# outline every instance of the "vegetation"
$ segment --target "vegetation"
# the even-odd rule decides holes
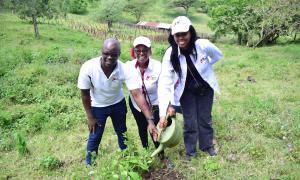
[[[149,159],[149,153],[153,152],[153,144],[149,150],[143,149],[139,140],[136,124],[131,113],[127,113],[128,139],[128,150],[119,152],[115,134],[111,121],[108,121],[94,166],[86,168],[84,163],[87,134],[86,117],[80,101],[80,93],[76,86],[79,69],[83,62],[98,55],[104,38],[110,36],[119,37],[122,47],[121,61],[130,60],[130,49],[134,36],[146,35],[153,39],[153,58],[160,60],[168,45],[159,32],[132,28],[125,26],[115,26],[110,33],[101,36],[93,35],[92,31],[72,27],[68,22],[75,19],[79,22],[95,22],[93,18],[95,10],[89,6],[87,14],[81,15],[68,14],[68,19],[59,24],[52,22],[39,24],[40,39],[34,38],[31,24],[21,20],[10,11],[0,10],[0,113],[0,179],[126,179],[140,179],[142,174],[150,170],[163,168],[159,158]],[[186,179],[299,179],[300,159],[299,109],[300,89],[300,58],[299,44],[281,36],[277,40],[277,45],[253,49],[229,43],[230,39],[215,44],[223,51],[225,57],[214,66],[222,92],[221,96],[216,95],[213,113],[213,119],[218,157],[210,158],[204,152],[198,151],[198,156],[189,163],[184,163],[184,146],[182,141],[178,146],[166,150],[166,154],[175,165],[174,171],[178,172]],[[151,20],[159,20],[168,22],[181,13],[160,9],[163,0],[155,3],[151,9],[159,11],[151,17],[151,11],[145,13],[142,17]],[[206,28],[207,17],[200,13],[195,8],[191,8],[189,15],[200,33]],[[123,19],[135,21],[129,14]],[[182,121],[180,114],[177,121]],[[97,5],[100,1],[92,1]]]
[[[186,17],[187,16],[190,8],[198,1],[195,0],[174,0],[167,2],[169,3],[171,7],[176,7],[183,8],[185,12]]]
[[[38,18],[46,18],[51,19],[58,16],[64,10],[65,10],[63,6],[66,5],[64,1],[54,0],[49,1],[39,0],[7,0],[6,2],[6,6],[14,10],[19,16],[22,19],[30,21],[33,25],[34,26],[35,38],[39,38]],[[62,13],[65,14],[65,12]]]
[[[208,0],[208,11],[212,19],[209,25],[215,31],[217,37],[223,35],[234,33],[237,37],[239,44],[246,44],[250,46],[259,46],[274,43],[279,36],[285,36],[290,35],[294,36],[294,40],[296,40],[296,34],[300,31],[299,16],[300,18],[299,9],[300,5],[298,0],[263,0],[265,1],[257,0],[250,0],[252,1],[244,0],[239,1],[233,0],[224,1],[216,0]]]
[[[149,10],[151,2],[150,0],[127,0],[126,5],[124,9],[127,13],[128,12],[135,17],[136,21],[136,23],[138,23],[143,15],[147,10]]]

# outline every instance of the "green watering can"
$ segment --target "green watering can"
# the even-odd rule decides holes
[[[152,153],[151,157],[153,157],[163,150],[168,147],[169,148],[176,146],[180,141],[182,138],[182,127],[178,121],[176,120],[175,116],[173,117],[171,117],[167,114],[166,118],[168,122],[168,126],[164,129],[162,129],[159,127],[159,123],[157,126],[158,132],[158,141],[160,144],[158,148]]]

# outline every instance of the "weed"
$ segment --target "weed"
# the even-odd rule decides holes
[[[47,154],[45,155],[40,158],[39,165],[42,168],[40,169],[47,170],[54,170],[59,168],[62,164],[58,158],[53,155],[49,154]]]
[[[29,148],[28,150],[26,140],[24,136],[24,135],[20,133],[16,133],[15,136],[16,147],[19,154],[19,155],[23,156],[28,153],[29,153]]]

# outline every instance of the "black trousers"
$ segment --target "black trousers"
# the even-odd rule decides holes
[[[214,94],[213,89],[209,87],[203,95],[196,95],[189,91],[185,89],[181,97],[180,101],[182,109],[184,120],[184,142],[186,151],[186,155],[192,155],[192,156],[196,154],[196,150],[197,140],[199,143],[199,149],[204,150],[209,149],[207,148],[213,147],[213,137],[212,116],[211,116],[213,101]]]
[[[148,133],[147,129],[148,123],[143,113],[135,109],[129,96],[129,105],[133,115],[136,121],[138,128],[138,130],[141,142],[142,142],[142,146],[145,148],[148,148]],[[159,110],[157,105],[153,107],[154,124],[157,125],[159,121]],[[152,137],[151,137],[154,144],[156,148],[160,145],[159,144],[158,142],[154,142]]]

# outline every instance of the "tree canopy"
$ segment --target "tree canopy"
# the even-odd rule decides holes
[[[239,44],[245,44],[253,46],[259,46],[267,44],[274,43],[279,36],[286,35],[291,35],[293,32],[296,39],[296,34],[299,32],[299,1],[295,0],[229,0],[225,1],[219,0],[207,0],[209,13],[212,18],[209,25],[215,32],[217,38],[223,35],[234,33],[237,37]]]
[[[55,18],[63,14],[65,14],[63,6],[65,5],[65,0],[7,0],[6,3],[7,6],[15,11],[21,19],[27,20],[31,21],[34,27],[35,37],[39,39],[38,18],[42,17],[50,19]]]
[[[125,1],[123,0],[113,0],[109,1],[101,1],[101,8],[99,12],[100,13],[99,18],[100,21],[102,22],[106,22],[108,27],[108,31],[110,32],[113,24],[113,22],[115,22],[121,18],[121,14],[125,5]]]
[[[138,22],[139,22],[143,14],[148,10],[150,6],[151,0],[127,0],[126,3],[126,5],[124,9],[127,13],[128,12],[135,17],[137,23]]]

